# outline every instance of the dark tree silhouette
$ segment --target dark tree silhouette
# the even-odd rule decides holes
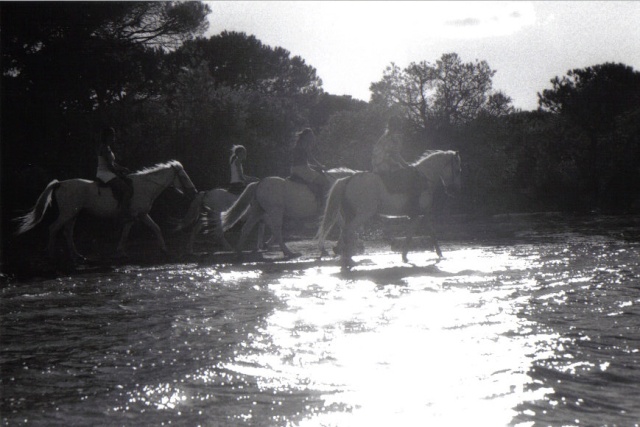
[[[606,63],[586,68],[570,70],[563,78],[556,77],[551,80],[552,87],[538,94],[540,109],[554,114],[583,133],[585,142],[577,152],[580,156],[578,162],[583,179],[588,183],[589,191],[596,205],[600,206],[606,202],[605,195],[612,190],[611,181],[625,181],[628,187],[633,188],[638,177],[637,165],[640,160],[640,147],[638,143],[630,144],[628,138],[612,138],[613,134],[619,132],[620,123],[625,122],[624,118],[637,113],[640,108],[640,73],[623,64]]]

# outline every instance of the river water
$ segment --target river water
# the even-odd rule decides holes
[[[343,275],[334,260],[309,258],[240,264],[191,263],[150,266],[127,265],[96,273],[4,283],[1,295],[1,413],[3,425],[66,426],[392,426],[529,426],[534,425],[637,426],[640,422],[640,222],[638,217],[574,219],[522,219],[507,216],[499,223],[477,225],[473,233],[442,240],[443,260],[426,250],[410,253],[407,265],[385,245],[369,246],[352,272]]]

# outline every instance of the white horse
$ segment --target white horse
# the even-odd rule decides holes
[[[412,201],[407,193],[390,193],[380,175],[370,172],[364,172],[337,180],[331,188],[317,235],[319,249],[324,252],[324,242],[329,231],[336,222],[341,222],[342,229],[339,243],[342,248],[341,263],[343,270],[351,267],[354,250],[355,234],[357,229],[377,214],[390,217],[409,216],[410,220],[402,252],[402,260],[407,263],[407,255],[412,238],[421,222],[426,218],[426,224],[438,256],[442,256],[431,222],[431,214],[433,197],[437,189],[442,186],[449,195],[461,189],[461,161],[458,153],[454,151],[436,151],[425,155],[411,165],[428,182],[420,192],[418,204],[418,211],[414,210],[409,211]]]
[[[55,198],[59,209],[58,218],[49,226],[49,239],[47,249],[49,256],[53,258],[57,233],[62,229],[69,249],[74,260],[84,259],[77,250],[73,240],[73,230],[78,214],[83,210],[100,217],[115,217],[120,214],[119,203],[113,195],[111,188],[90,180],[82,179],[71,179],[62,181],[54,180],[50,182],[38,199],[34,207],[26,214],[15,219],[19,222],[18,235],[35,227],[42,219],[47,209]],[[133,184],[133,194],[130,205],[131,216],[136,220],[140,220],[153,231],[162,250],[167,253],[166,245],[159,227],[148,214],[155,199],[167,188],[173,186],[177,191],[195,194],[196,189],[180,162],[174,160],[127,175]],[[117,254],[124,255],[127,238],[134,221],[126,221],[117,248]]]
[[[237,253],[241,253],[246,240],[256,224],[262,222],[266,223],[272,234],[272,238],[279,246],[286,258],[299,255],[290,250],[285,244],[282,233],[282,227],[285,219],[306,220],[319,218],[324,199],[319,201],[306,184],[279,177],[272,176],[267,177],[256,183],[249,184],[233,205],[221,214],[221,222],[222,230],[226,231],[233,227],[239,220],[245,220],[236,248]],[[339,178],[352,175],[357,172],[350,169],[342,168],[327,170],[324,175],[332,182]]]

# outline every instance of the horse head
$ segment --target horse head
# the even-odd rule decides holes
[[[457,151],[450,151],[446,153],[450,156],[449,167],[445,167],[445,175],[448,175],[448,181],[442,176],[442,182],[446,193],[450,196],[452,196],[460,192],[462,187],[462,178],[461,159]]]
[[[172,170],[175,172],[174,179],[171,186],[180,192],[184,194],[190,198],[194,198],[197,193],[197,189],[184,169],[181,163],[177,161],[170,162]]]
[[[181,163],[175,160],[174,160],[144,169],[133,174],[131,176],[149,184],[156,189],[151,191],[154,192],[158,189],[163,189],[168,187],[172,187],[181,193],[193,197],[197,192],[196,188],[189,177],[186,173]]]
[[[461,161],[458,151],[432,151],[427,153],[413,164],[427,179],[431,184],[442,185],[446,194],[452,196],[459,192],[462,186],[461,177]]]

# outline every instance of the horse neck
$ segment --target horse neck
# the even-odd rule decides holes
[[[440,181],[443,174],[443,170],[448,164],[451,160],[447,154],[443,153],[438,153],[432,155],[417,163],[415,166],[430,182]]]
[[[164,191],[174,180],[176,172],[173,167],[168,167],[170,168],[162,169],[144,174],[133,175],[133,180],[138,182],[146,191],[139,191],[140,194],[145,194],[152,200],[158,197],[162,191]]]

